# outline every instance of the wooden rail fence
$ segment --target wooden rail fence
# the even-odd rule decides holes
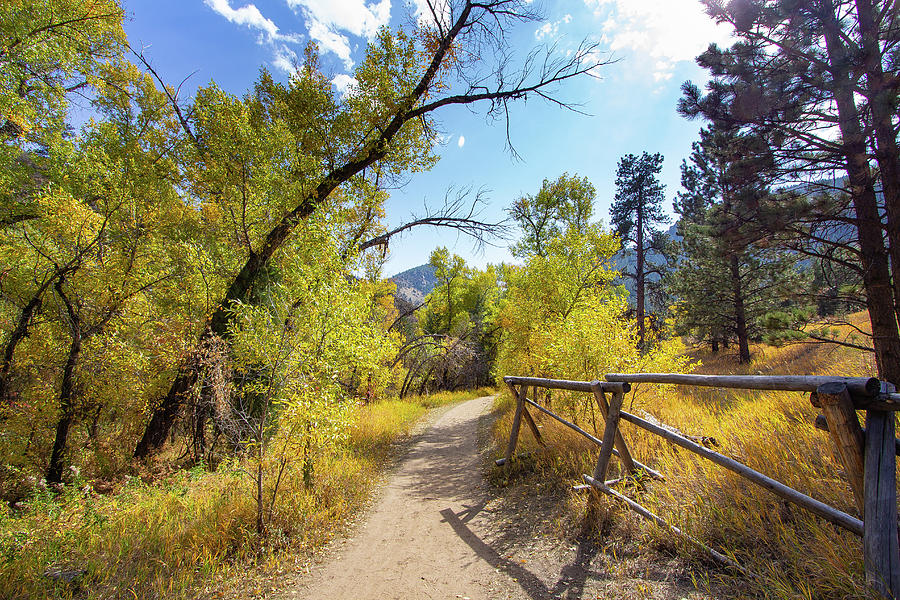
[[[894,414],[900,407],[900,397],[893,385],[873,378],[853,378],[830,376],[727,376],[660,373],[607,374],[605,381],[576,381],[510,376],[503,378],[517,402],[509,440],[504,457],[495,462],[500,466],[514,459],[522,421],[526,423],[539,444],[546,445],[529,411],[534,408],[582,435],[600,448],[593,474],[583,474],[584,489],[595,489],[616,499],[636,512],[696,544],[716,560],[745,572],[736,562],[684,533],[643,506],[612,488],[619,480],[605,480],[612,456],[617,456],[622,463],[623,479],[642,473],[652,478],[662,480],[664,475],[633,458],[620,429],[620,422],[626,421],[713,462],[840,527],[862,537],[867,583],[886,598],[900,598],[900,547],[898,541],[896,482],[896,457],[900,452],[900,442],[896,439]],[[809,393],[812,404],[823,411],[816,420],[816,427],[829,432],[848,478],[861,519],[819,501],[731,458],[708,448],[670,429],[622,410],[624,397],[636,383],[667,384],[752,390],[777,390]],[[605,423],[602,439],[597,437],[553,412],[527,396],[528,388],[558,389],[592,394]],[[860,425],[856,410],[865,410],[865,430]]]

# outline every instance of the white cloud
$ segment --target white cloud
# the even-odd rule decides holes
[[[297,54],[287,46],[282,44],[275,49],[273,61],[273,65],[277,68],[289,74],[295,72],[295,65],[297,62]]]
[[[329,51],[338,56],[344,63],[346,68],[351,69],[354,63],[350,55],[351,51],[348,38],[333,31],[324,24],[315,20],[310,20],[308,23],[309,33],[310,37],[317,42],[322,50]]]
[[[253,3],[236,9],[231,7],[229,0],[205,0],[206,5],[231,22],[240,25],[246,25],[265,34],[266,40],[270,42],[283,41],[297,43],[302,37],[295,34],[282,34],[272,20],[265,18]]]
[[[547,37],[555,35],[558,31],[559,23],[546,22],[541,26],[535,30],[535,38],[540,41]]]
[[[367,3],[363,0],[287,0],[288,5],[293,9],[302,8],[307,16],[334,30],[347,32],[357,36],[372,38],[379,28],[389,22],[391,5],[391,0]]]
[[[452,16],[452,7],[449,0],[407,0],[407,3],[415,7],[417,22],[421,25],[433,25],[438,18],[443,25],[449,27]]]
[[[296,44],[303,40],[303,36],[296,34],[283,34],[273,21],[263,16],[254,4],[248,4],[239,8],[232,8],[229,0],[204,0],[206,5],[233,24],[244,25],[261,33],[258,43],[270,45],[273,51],[272,65],[288,73],[293,73],[297,55],[287,44]]]
[[[342,96],[346,96],[352,92],[358,85],[358,81],[350,75],[344,74],[338,74],[332,79],[332,83],[338,90]]]
[[[569,24],[572,20],[571,14],[566,14],[560,20],[553,22],[546,22],[535,31],[535,36],[536,40],[541,41],[548,37],[553,38],[557,36],[560,24]]]
[[[382,0],[368,3],[364,0],[287,0],[288,5],[294,10],[300,12],[306,21],[310,37],[317,42],[324,51],[332,52],[340,58],[348,69],[352,67],[350,42],[344,33],[368,39],[372,39],[380,27],[388,24],[390,19],[391,0]]]
[[[462,148],[465,144],[466,141],[465,136],[461,135],[460,134],[457,144],[459,148]]]
[[[733,41],[730,36],[731,28],[725,25],[719,25],[706,15],[698,0],[584,0],[587,7],[592,9],[595,15],[602,19],[603,40],[611,50],[630,50],[634,53],[648,58],[647,64],[657,82],[670,79],[677,62],[692,61],[712,42],[727,46]]]

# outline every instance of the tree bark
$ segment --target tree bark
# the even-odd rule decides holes
[[[134,452],[135,458],[142,458],[147,456],[154,450],[162,446],[181,409],[184,400],[192,390],[197,380],[198,370],[196,359],[192,358],[184,363],[180,368],[167,394],[159,405],[154,411]]]
[[[743,291],[740,269],[740,261],[737,253],[732,253],[730,259],[730,272],[735,323],[735,331],[738,339],[739,353],[739,362],[743,364],[750,362],[749,342]]]
[[[0,365],[0,402],[8,401],[9,387],[9,379],[12,363],[17,345],[28,335],[28,329],[35,314],[41,307],[44,295],[47,289],[74,268],[72,262],[64,267],[59,268],[39,286],[21,312],[17,321],[16,327],[5,344],[2,361]]]
[[[637,208],[636,223],[636,310],[638,323],[639,347],[641,351],[645,351],[645,285],[644,270],[645,258],[643,240],[644,240],[643,223],[643,203]]]
[[[35,312],[40,309],[44,288],[38,291],[29,301],[23,309],[19,316],[16,327],[11,334],[5,345],[2,362],[0,365],[0,402],[5,403],[9,401],[9,380],[12,362],[17,345],[27,336],[29,326]]]
[[[62,483],[63,461],[67,446],[68,432],[74,419],[75,373],[82,347],[82,338],[79,323],[72,323],[72,339],[63,372],[59,397],[59,403],[61,414],[57,424],[55,437],[46,477],[47,483]]]
[[[864,61],[866,96],[868,100],[875,137],[876,157],[880,172],[887,221],[887,225],[896,315],[900,319],[900,161],[900,155],[893,121],[895,109],[896,91],[888,82],[882,66],[883,57],[879,41],[880,33],[872,0],[856,0],[857,18],[861,38]]]
[[[871,324],[877,365],[880,377],[893,383],[900,381],[900,334],[898,330],[887,250],[884,243],[882,222],[879,212],[866,150],[866,140],[861,124],[861,119],[853,95],[852,82],[847,71],[848,61],[839,59],[845,55],[840,38],[840,32],[834,19],[833,7],[827,2],[831,14],[827,14],[823,24],[827,50],[830,58],[835,100],[843,144],[852,202],[856,216],[866,302]]]

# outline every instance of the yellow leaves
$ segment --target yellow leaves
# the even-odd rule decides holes
[[[216,225],[222,220],[222,211],[220,207],[211,203],[204,203],[201,208],[201,213],[205,221],[211,225]]]
[[[3,67],[0,71],[0,113],[18,126],[20,139],[32,142],[61,134],[67,109],[67,87],[97,73],[103,63],[121,54],[125,36],[122,26],[123,10],[113,1],[99,0],[88,3],[70,0],[54,0],[47,2],[28,2],[0,3],[0,38],[3,42]],[[28,90],[29,94],[22,94],[19,90]]]
[[[46,192],[38,197],[37,202],[42,218],[45,233],[63,244],[72,244],[80,240],[90,240],[97,236],[104,222],[103,217],[83,202],[59,186],[52,186]]]
[[[499,321],[506,332],[499,349],[497,375],[515,374],[586,380],[597,378],[606,372],[641,371],[652,365],[660,370],[678,372],[688,367],[687,362],[679,356],[681,342],[652,343],[653,349],[644,355],[638,352],[634,325],[623,317],[627,310],[626,298],[620,290],[612,286],[616,273],[610,269],[610,258],[619,246],[614,236],[597,226],[591,226],[585,231],[570,230],[550,240],[546,247],[546,256],[533,255],[522,267],[508,269],[506,273],[507,292],[506,303],[500,310]]]

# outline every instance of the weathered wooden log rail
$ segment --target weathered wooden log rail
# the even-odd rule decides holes
[[[511,376],[503,378],[517,402],[509,440],[504,457],[496,461],[499,466],[513,460],[523,418],[539,444],[545,446],[540,432],[527,408],[532,407],[582,435],[600,448],[593,475],[583,475],[586,489],[592,488],[613,497],[638,513],[696,544],[713,558],[734,568],[744,571],[735,561],[692,538],[636,502],[611,488],[619,480],[607,481],[606,476],[612,455],[622,462],[623,480],[642,472],[655,479],[664,479],[663,474],[633,459],[619,427],[620,421],[626,421],[717,464],[836,525],[862,537],[867,582],[879,593],[888,598],[900,597],[900,548],[898,542],[896,482],[896,457],[900,452],[900,442],[896,440],[894,411],[900,410],[900,397],[893,385],[876,379],[829,376],[727,376],[660,373],[618,374],[606,374],[606,381],[575,381]],[[861,519],[834,508],[663,426],[622,410],[623,399],[633,385],[643,383],[756,390],[808,392],[813,405],[822,409],[815,426],[829,432],[850,484]],[[605,421],[602,440],[558,415],[527,396],[528,388],[558,389],[592,394]],[[856,410],[866,410],[866,429],[860,426]]]

